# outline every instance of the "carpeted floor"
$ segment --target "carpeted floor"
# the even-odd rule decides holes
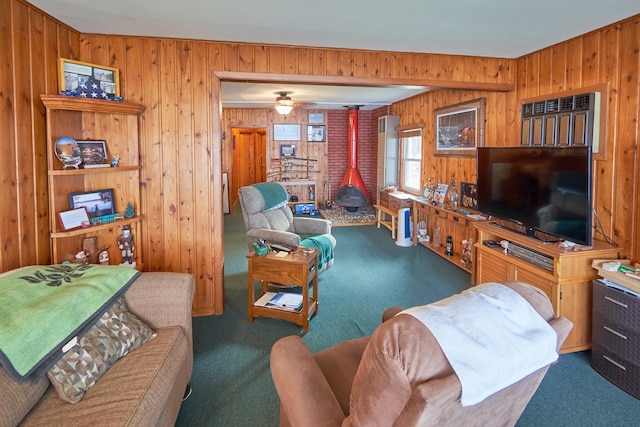
[[[467,289],[471,280],[469,274],[423,247],[403,247],[396,245],[388,230],[370,225],[354,227],[335,227],[333,233],[337,240],[334,266],[319,276],[319,314],[311,319],[309,332],[303,335],[299,326],[278,319],[256,318],[252,324],[247,321],[247,251],[241,214],[237,208],[231,215],[225,215],[225,310],[223,315],[194,318],[194,369],[191,383],[193,390],[191,397],[183,403],[176,425],[180,427],[216,426],[225,427],[243,426],[275,427],[279,425],[279,401],[269,371],[269,353],[274,342],[285,335],[300,334],[313,353],[346,340],[371,334],[380,323],[380,316],[386,308],[396,305],[408,307],[436,301]],[[623,392],[594,371],[589,364],[590,351],[561,355],[558,364],[552,366],[518,423],[517,427],[540,426],[636,426],[640,415],[640,401]]]

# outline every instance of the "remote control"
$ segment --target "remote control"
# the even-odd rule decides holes
[[[275,250],[287,252],[291,252],[293,250],[289,248],[278,244],[270,244],[271,248]]]

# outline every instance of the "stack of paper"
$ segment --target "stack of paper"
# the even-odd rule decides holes
[[[294,311],[300,311],[303,303],[301,294],[286,292],[266,292],[259,300],[255,302],[255,305],[279,309]]]

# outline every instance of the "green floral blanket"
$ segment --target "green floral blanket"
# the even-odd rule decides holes
[[[0,275],[0,363],[15,380],[38,379],[62,354],[62,347],[74,337],[83,334],[108,307],[113,304],[118,297],[123,294],[139,274],[136,270],[126,267],[89,264],[63,264],[65,265],[35,266],[18,269]]]

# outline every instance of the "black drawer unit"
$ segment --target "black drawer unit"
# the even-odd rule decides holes
[[[591,366],[598,372],[621,389],[635,397],[640,399],[640,298],[628,292],[608,286],[602,280],[594,280],[593,284],[592,351]]]

